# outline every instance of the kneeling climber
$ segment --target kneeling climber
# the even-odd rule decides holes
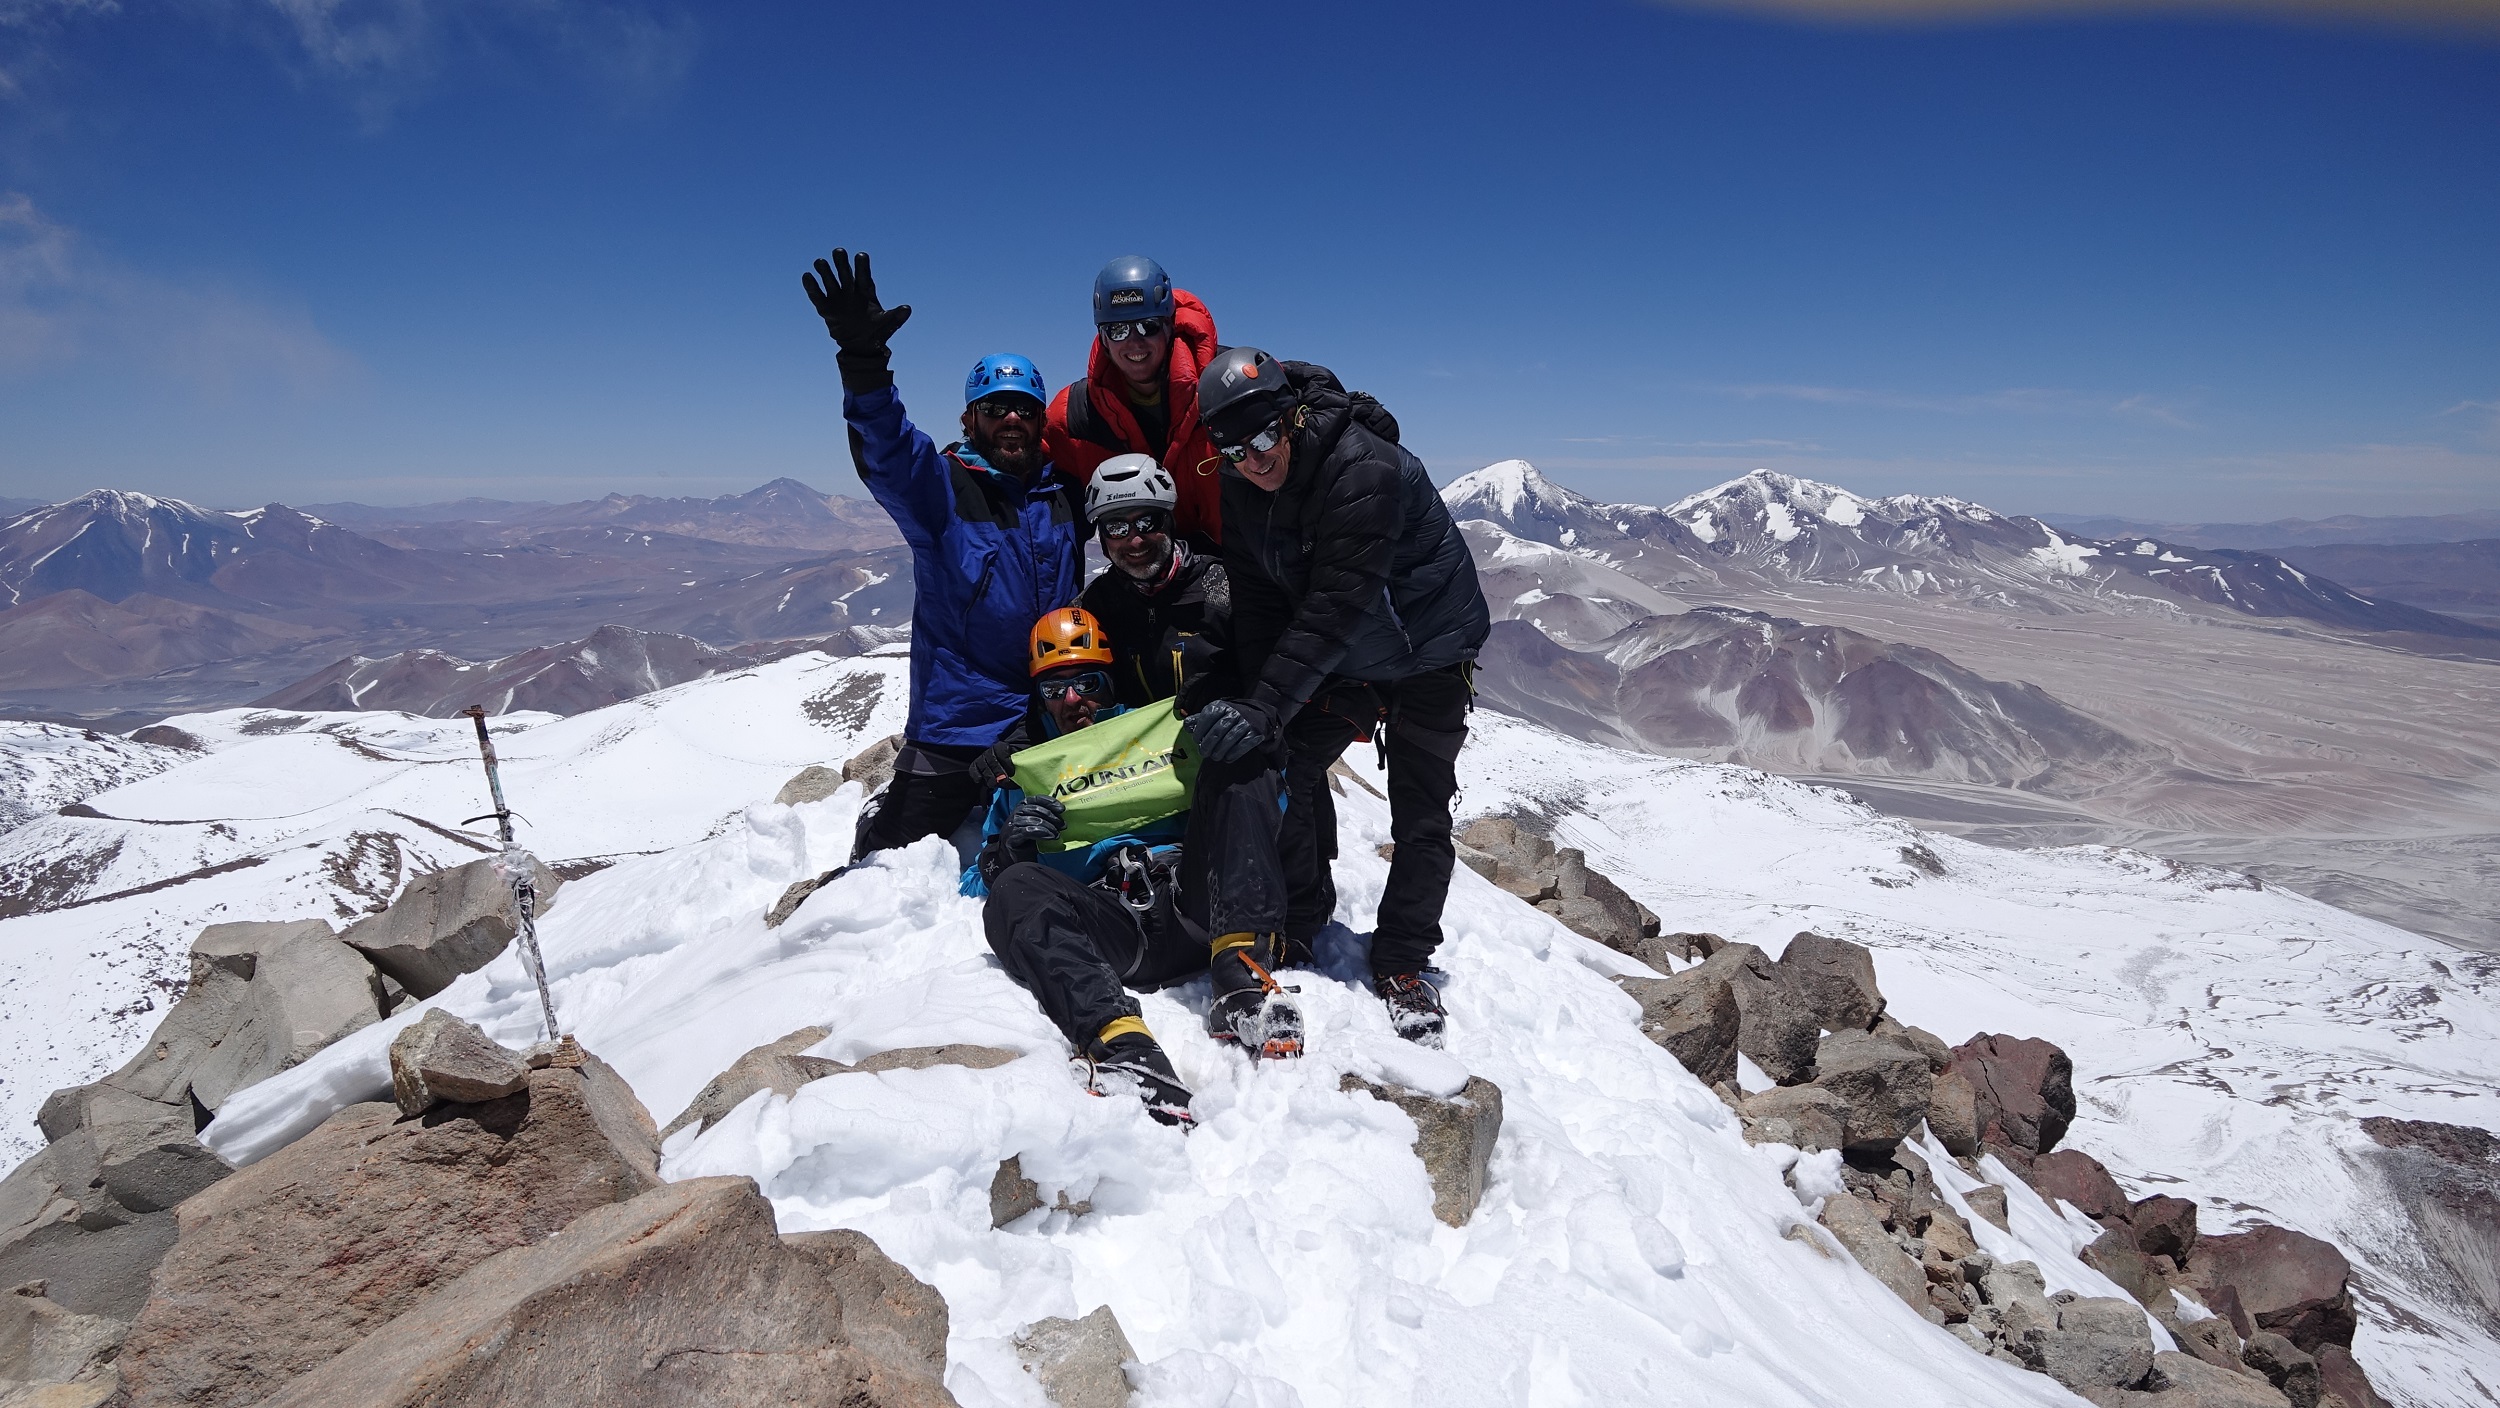
[[[1043,616],[1030,635],[1039,741],[1012,756],[1012,777],[995,793],[985,826],[987,840],[963,881],[966,893],[983,894],[985,935],[1010,976],[1028,990],[1087,1065],[1094,1093],[1129,1087],[1162,1123],[1189,1124],[1190,1095],[1146,1024],[1133,990],[1152,991],[1211,973],[1210,1035],[1264,1060],[1300,1056],[1303,1036],[1300,1008],[1272,976],[1285,915],[1285,888],[1276,849],[1283,794],[1275,769],[1230,767],[1205,776],[1168,698],[1134,710],[1115,701],[1113,653],[1098,622],[1079,607]]]

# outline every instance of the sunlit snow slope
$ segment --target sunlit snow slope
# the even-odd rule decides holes
[[[666,1172],[755,1175],[792,1228],[858,1226],[949,1298],[953,1389],[967,1405],[1039,1402],[1006,1337],[1034,1317],[1115,1307],[1159,1404],[2072,1404],[2052,1382],[1973,1355],[1794,1227],[1811,1211],[1783,1180],[1783,1151],[1744,1146],[1732,1115],[1639,1032],[1607,975],[1633,966],[1461,871],[1447,918],[1453,1040],[1445,1058],[1394,1041],[1347,945],[1298,980],[1313,1016],[1310,1058],[1257,1072],[1197,1034],[1203,984],[1148,998],[1147,1016],[1200,1096],[1201,1129],[1186,1138],[1072,1082],[1059,1038],[990,960],[945,848],[931,840],[824,888],[777,931],[760,918],[785,885],[836,861],[850,840],[857,790],[793,809],[763,800],[801,763],[838,760],[896,725],[900,662],[793,658],[509,736],[510,788],[544,857],[623,857],[565,888],[542,930],[565,1018],[666,1120],[742,1051],[807,1024],[829,1025],[825,1056],[961,1040],[1029,1052],[1005,1068],[836,1076],[671,1141]],[[2147,1192],[2155,1173],[2201,1201],[2208,1232],[2260,1215],[2336,1240],[2365,1276],[2359,1357],[2392,1399],[2481,1404],[2500,1383],[2500,1351],[2409,1259],[2409,1233],[2375,1198],[2351,1122],[2368,1112],[2500,1126],[2490,969],[2453,950],[2233,876],[2101,849],[2013,854],[1922,835],[1833,794],[1738,769],[1614,752],[1479,714],[1462,810],[1536,810],[1675,927],[1779,946],[1807,926],[1869,944],[1896,1014],[1956,1042],[1982,1029],[2051,1037],[2073,1053],[2083,1111],[2070,1138]],[[181,722],[221,751],[90,802],[126,829],[184,837],[177,866],[221,843],[278,856],[264,865],[66,912],[0,921],[0,946],[35,983],[10,985],[6,1040],[57,1043],[45,1088],[109,1069],[146,1030],[99,1020],[139,970],[164,978],[201,922],[335,914],[343,900],[293,855],[392,814],[453,823],[484,808],[462,734],[433,721],[332,715],[259,736],[222,715]],[[1502,1086],[1507,1112],[1488,1199],[1465,1230],[1439,1226],[1404,1115],[1336,1085],[1347,1069],[1443,1089],[1474,1072]],[[405,1017],[373,1027],[227,1105],[210,1141],[245,1158],[384,1085],[382,1051]],[[1385,810],[1358,789],[1342,801],[1341,918],[1364,929],[1384,875]],[[515,1044],[533,1037],[534,1004],[509,956],[435,1000]],[[1042,1185],[1094,1206],[989,1228],[991,1174],[1012,1153]],[[2068,1253],[2083,1234],[2016,1191],[2017,1228],[2056,1284],[2098,1290]],[[83,956],[108,942],[155,954],[99,975]],[[1945,860],[1942,878],[1909,866],[1900,848],[1921,841]],[[9,1054],[11,1120],[32,1111]],[[197,820],[222,798],[234,839]]]

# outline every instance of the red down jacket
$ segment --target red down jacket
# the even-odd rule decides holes
[[[1167,365],[1165,397],[1170,416],[1169,443],[1159,460],[1173,475],[1179,492],[1175,529],[1209,544],[1221,543],[1220,481],[1216,451],[1197,417],[1197,386],[1200,370],[1218,351],[1215,325],[1205,305],[1188,291],[1175,289],[1172,345]],[[1063,387],[1049,407],[1044,439],[1052,465],[1082,486],[1104,460],[1119,453],[1154,453],[1120,390],[1125,381],[1098,335],[1090,350],[1088,378]]]

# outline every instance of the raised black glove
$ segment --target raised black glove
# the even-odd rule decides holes
[[[1183,721],[1207,761],[1228,764],[1270,743],[1277,729],[1273,711],[1255,701],[1218,699]]]
[[[1040,845],[1056,839],[1064,827],[1064,806],[1056,800],[1044,797],[1028,797],[1010,815],[1000,835],[1012,848],[1037,851]]]
[[[912,310],[907,304],[888,311],[878,300],[867,252],[862,252],[854,259],[843,248],[832,250],[832,262],[816,260],[813,274],[802,273],[803,287],[840,350],[838,360],[846,387],[858,391],[892,384],[887,366],[889,337],[909,319]]]

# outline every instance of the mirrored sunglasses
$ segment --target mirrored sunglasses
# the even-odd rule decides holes
[[[1029,421],[1040,420],[1045,410],[1038,402],[1023,398],[1014,400],[996,399],[979,401],[974,407],[976,412],[991,419],[1021,418]]]
[[[1113,680],[1107,671],[1095,669],[1068,675],[1050,677],[1037,682],[1037,690],[1046,699],[1059,699],[1071,692],[1084,699],[1098,701],[1109,698],[1113,691]]]
[[[1135,320],[1099,324],[1099,329],[1106,340],[1116,343],[1128,340],[1132,335],[1140,337],[1154,337],[1163,334],[1170,326],[1169,319],[1161,317],[1151,317]]]
[[[1121,539],[1133,536],[1162,533],[1168,530],[1168,516],[1158,510],[1139,512],[1131,516],[1097,519],[1096,527],[1104,539]]]
[[[1240,445],[1222,445],[1217,447],[1220,453],[1232,463],[1239,464],[1252,452],[1264,454],[1275,448],[1285,433],[1282,421],[1278,420],[1252,435]]]

